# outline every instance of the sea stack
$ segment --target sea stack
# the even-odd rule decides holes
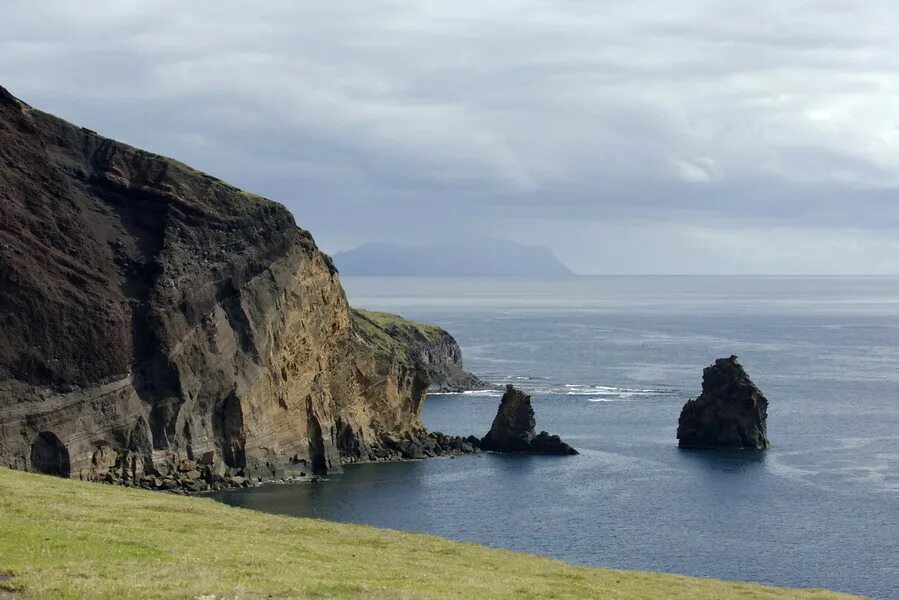
[[[737,356],[717,359],[714,364],[704,369],[701,395],[697,399],[688,401],[683,408],[679,420],[677,435],[680,448],[729,449],[765,449],[771,447],[767,437],[766,424],[768,401],[737,361]]]
[[[481,441],[482,449],[496,452],[573,455],[578,454],[577,450],[564,442],[556,435],[551,435],[545,431],[535,432],[536,423],[530,396],[508,384],[506,391],[501,400],[498,412],[487,435]]]

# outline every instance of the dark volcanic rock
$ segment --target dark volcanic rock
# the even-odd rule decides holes
[[[487,435],[481,441],[481,449],[499,452],[516,452],[542,454],[579,454],[576,450],[564,442],[556,435],[551,435],[544,431],[536,435],[535,428],[536,422],[530,396],[508,384],[506,391],[501,400],[498,412]]]
[[[4,88],[0,85],[0,103],[7,104],[12,104],[16,103],[15,97],[11,94]]]
[[[454,456],[466,454],[473,454],[481,452],[479,439],[471,437],[450,436],[439,432],[432,432],[424,436],[418,436],[411,434],[401,437],[392,434],[384,435],[381,439],[381,443],[372,448],[371,456],[364,461],[374,460],[378,461],[395,460],[414,460],[442,456]]]
[[[203,490],[203,484],[227,485],[226,475],[241,484],[339,471],[343,462],[425,453],[416,443],[427,435],[419,417],[429,381],[419,348],[405,348],[401,338],[385,346],[375,330],[360,335],[333,264],[284,206],[248,193],[176,161],[119,143],[25,105],[0,87],[0,465],[57,475],[185,491]],[[408,442],[389,452],[375,446],[386,433]]]
[[[533,453],[546,454],[569,454],[567,455],[579,454],[576,450],[561,440],[558,435],[552,435],[545,431],[541,431],[532,441],[531,446],[529,451]]]
[[[765,449],[771,447],[767,438],[766,423],[768,401],[762,393],[753,383],[735,356],[715,360],[714,364],[704,369],[701,395],[697,399],[688,401],[685,405],[680,416],[677,434],[680,448],[732,448]]]
[[[502,398],[498,412],[489,431],[482,441],[482,445],[485,449],[506,452],[527,451],[536,435],[535,430],[536,422],[530,396],[508,384],[505,394]]]

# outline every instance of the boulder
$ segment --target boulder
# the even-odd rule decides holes
[[[403,441],[397,446],[403,459],[414,459],[416,460],[425,458],[423,444],[416,440],[411,440],[409,441]]]
[[[704,369],[701,395],[697,399],[688,401],[683,408],[678,423],[677,436],[680,448],[733,449],[769,449],[766,425],[768,401],[737,361],[737,356],[717,359],[714,364]]]
[[[568,444],[562,441],[558,435],[552,435],[545,431],[541,431],[533,440],[531,446],[531,452],[546,454],[552,454],[575,455],[579,453]]]
[[[501,400],[499,408],[490,430],[480,442],[481,449],[497,452],[515,452],[539,454],[579,454],[576,450],[564,442],[557,436],[543,431],[538,435],[535,431],[536,422],[530,396],[508,384],[506,391]]]
[[[92,466],[96,467],[98,471],[107,471],[115,466],[118,458],[118,453],[108,446],[102,444],[93,454],[91,460]]]

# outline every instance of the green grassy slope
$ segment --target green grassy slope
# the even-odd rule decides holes
[[[387,355],[405,358],[410,348],[388,332],[388,329],[396,329],[398,334],[404,334],[404,339],[415,339],[413,332],[417,331],[425,338],[433,341],[438,340],[444,333],[441,329],[435,326],[414,322],[393,314],[359,309],[352,309],[352,318],[354,329],[362,338],[371,350]]]
[[[373,321],[383,328],[390,326],[407,327],[411,327],[419,330],[423,335],[431,337],[437,337],[442,334],[442,330],[438,326],[416,322],[391,313],[373,311],[362,309],[355,309],[355,311]]]
[[[826,591],[801,591],[667,575],[576,567],[534,556],[448,541],[436,537],[314,520],[276,516],[227,507],[213,501],[60,479],[0,469],[0,598],[217,598],[367,598],[376,599],[449,598],[490,598],[723,599],[834,599],[851,597]]]

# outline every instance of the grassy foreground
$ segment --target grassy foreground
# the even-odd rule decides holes
[[[821,590],[791,590],[670,575],[576,567],[540,557],[448,541],[436,537],[314,520],[270,515],[225,506],[208,499],[184,497],[29,474],[0,468],[0,598],[205,598],[349,598],[394,599],[428,598],[715,599],[835,599],[852,597]]]

